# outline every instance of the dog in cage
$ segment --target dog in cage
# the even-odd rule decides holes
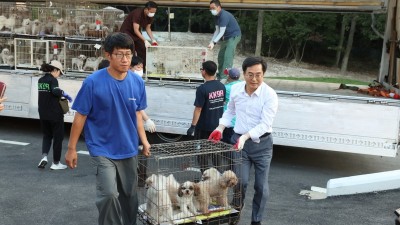
[[[87,24],[83,24],[79,26],[78,36],[79,35],[85,37],[87,32],[89,28]]]
[[[208,205],[209,207],[211,201],[210,194],[210,186],[208,183],[208,181],[201,181],[199,182],[194,184],[194,204],[195,208],[203,214],[209,214],[209,212]]]
[[[0,30],[2,30],[5,26],[5,22],[7,19],[8,18],[3,15],[0,15]]]
[[[14,31],[15,33],[20,34],[30,34],[32,29],[31,26],[31,20],[29,19],[23,19],[21,27],[15,28]]]
[[[12,61],[13,61],[13,57],[9,49],[7,48],[3,48],[0,54],[1,64],[4,64],[11,65]]]
[[[34,19],[36,20],[33,20],[32,24],[31,33],[33,35],[38,35],[40,32],[42,28],[42,24],[38,19]]]
[[[88,71],[89,67],[90,68],[94,71],[96,71],[98,69],[98,65],[103,59],[103,57],[88,57],[86,60],[85,64],[83,68],[84,71]]]
[[[147,190],[146,193],[147,197],[146,206],[146,210],[150,217],[156,220],[157,224],[159,224],[162,222],[169,222],[170,224],[174,224],[173,219],[173,210],[171,200],[169,196],[168,192],[166,188],[167,182],[167,177],[160,175],[153,174],[145,180]]]
[[[11,14],[4,22],[4,27],[12,31],[13,33],[17,20],[18,18],[19,20],[19,16],[16,14]]]
[[[85,61],[87,57],[84,55],[82,54],[77,57],[75,57],[71,59],[72,63],[72,69],[76,69],[75,68],[80,71],[83,71],[84,60]]]
[[[183,182],[185,183],[180,184],[178,191],[178,199],[179,205],[181,212],[175,215],[174,214],[174,218],[178,219],[190,217],[197,215],[197,210],[194,204],[193,198],[194,194],[194,189],[195,183],[190,181]]]
[[[211,192],[210,195],[212,197],[216,197],[217,201],[217,204],[224,207],[228,207],[228,197],[227,199],[228,192],[228,188],[231,188],[238,184],[238,179],[235,173],[231,170],[227,170],[219,177],[218,182],[218,186],[216,183],[212,182],[215,185],[211,187],[212,190],[216,190],[218,192]],[[213,188],[215,187],[216,189]]]
[[[218,179],[221,177],[221,174],[216,168],[212,167],[204,171],[202,175],[202,179],[203,181],[213,179],[217,180]]]
[[[67,34],[68,33],[67,29],[67,25],[66,21],[62,18],[59,18],[54,25],[53,30],[53,34],[57,35],[58,36],[63,36]]]

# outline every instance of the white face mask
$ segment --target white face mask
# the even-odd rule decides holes
[[[133,71],[141,77],[143,77],[143,70],[135,70],[137,71]]]
[[[155,15],[155,13],[150,13],[149,12],[148,17],[154,17]]]
[[[217,10],[213,9],[214,10],[210,10],[212,15],[216,16],[218,14]]]

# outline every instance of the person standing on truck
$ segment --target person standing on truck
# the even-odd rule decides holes
[[[76,111],[71,130],[68,150],[65,156],[68,167],[72,169],[77,168],[77,151],[76,147],[80,134],[84,128],[86,144],[93,162],[96,168],[96,203],[99,213],[98,224],[102,225],[113,224],[136,224],[138,207],[137,186],[137,177],[139,137],[143,147],[142,153],[146,156],[150,156],[150,145],[147,140],[140,111],[147,107],[146,92],[144,82],[141,78],[130,71],[131,60],[134,50],[134,43],[130,36],[124,33],[119,32],[108,35],[104,41],[105,56],[111,64],[106,68],[96,71],[85,79],[72,107]]]
[[[201,139],[207,139],[211,133],[218,125],[218,119],[222,116],[223,112],[225,97],[225,86],[220,81],[215,79],[215,74],[217,70],[217,66],[215,62],[211,61],[202,62],[202,68],[200,69],[202,76],[205,80],[205,83],[199,86],[196,91],[196,96],[194,104],[195,108],[193,114],[192,124],[187,131],[187,136],[192,136],[194,132],[194,137],[196,140]],[[201,172],[208,169],[208,157],[210,156],[199,155],[198,160]],[[212,159],[214,166],[219,167],[219,158],[213,155]]]
[[[68,167],[60,162],[62,150],[62,144],[64,136],[64,113],[60,105],[59,101],[61,97],[65,97],[70,102],[72,101],[72,97],[62,90],[59,86],[57,78],[64,74],[62,64],[56,60],[52,60],[50,63],[41,65],[41,71],[46,73],[38,81],[38,105],[39,117],[43,134],[42,149],[42,158],[38,164],[38,168],[44,169],[48,161],[47,157],[52,144],[53,146],[53,162],[50,169],[57,170],[65,169]]]
[[[152,45],[159,45],[154,37],[151,29],[151,25],[153,22],[155,14],[157,10],[158,6],[154,1],[148,1],[143,8],[137,8],[130,12],[124,21],[120,28],[120,32],[127,33],[133,39],[135,47],[136,55],[143,59],[143,64],[146,65],[146,49]],[[144,37],[141,31],[144,28],[151,40],[151,43]],[[144,66],[144,71],[146,69]]]
[[[237,21],[233,15],[229,12],[223,9],[221,4],[219,0],[211,0],[210,5],[210,11],[213,16],[215,16],[214,20],[215,22],[215,31],[211,40],[208,47],[211,51],[217,43],[221,40],[221,44],[220,49],[218,55],[218,72],[217,77],[219,80],[226,79],[226,75],[222,74],[225,68],[231,68],[233,65],[233,61],[235,54],[236,47],[241,39],[241,30],[239,25]]]
[[[234,167],[234,171],[238,177],[240,182],[234,189],[235,194],[232,204],[239,211],[242,209],[251,169],[253,165],[255,169],[255,183],[254,185],[255,193],[253,197],[251,221],[251,225],[260,225],[265,212],[269,194],[269,186],[268,182],[269,170],[273,152],[272,128],[272,124],[278,108],[278,98],[276,92],[264,82],[263,78],[267,68],[266,62],[261,57],[249,57],[244,60],[242,66],[245,82],[241,82],[232,86],[228,107],[219,121],[219,125],[211,134],[209,139],[213,141],[219,141],[225,128],[230,126],[233,118],[236,116],[236,121],[231,141],[236,143],[234,147],[237,151],[232,152],[234,158],[241,157],[242,162],[241,169]],[[239,220],[230,222],[230,224],[237,224]]]

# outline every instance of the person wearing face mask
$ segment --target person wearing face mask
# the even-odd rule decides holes
[[[216,44],[220,41],[221,45],[218,55],[218,69],[217,78],[220,80],[224,79],[225,81],[228,77],[223,73],[225,68],[233,68],[233,61],[237,44],[238,44],[241,38],[241,31],[238,23],[234,16],[229,12],[223,9],[219,0],[211,0],[210,5],[210,11],[213,16],[215,16],[214,20],[215,22],[215,31],[208,47],[209,50],[212,50]]]
[[[151,25],[153,22],[155,14],[157,10],[158,6],[154,1],[148,1],[143,8],[139,8],[135,9],[131,12],[128,15],[121,26],[120,32],[126,33],[131,36],[134,41],[135,49],[137,56],[143,59],[143,65],[146,65],[146,48],[152,45],[159,45],[152,34]],[[151,39],[151,43],[142,35],[141,31],[143,28]],[[143,69],[145,70],[145,66]]]

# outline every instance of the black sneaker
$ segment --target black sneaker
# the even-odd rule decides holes
[[[40,160],[40,161],[38,165],[38,168],[43,169],[44,169],[47,164],[47,156],[46,156],[44,157]]]

